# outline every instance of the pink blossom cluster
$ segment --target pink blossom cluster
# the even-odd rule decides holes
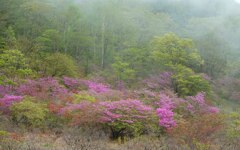
[[[199,93],[195,96],[191,96],[187,97],[188,101],[188,104],[186,109],[191,112],[193,113],[197,112],[204,113],[219,113],[220,110],[216,107],[210,106],[207,104],[206,105],[205,98],[205,94],[201,92]]]
[[[174,114],[172,110],[165,108],[158,108],[157,110],[157,114],[159,117],[160,118],[159,125],[166,128],[170,128],[176,126],[176,123],[173,118],[174,116]]]
[[[80,81],[77,79],[66,77],[64,77],[63,80],[64,84],[70,89],[77,89],[80,85]]]
[[[67,89],[66,89],[58,83],[58,81],[53,78],[49,77],[45,78],[41,78],[37,80],[28,80],[27,83],[20,85],[17,89],[17,94],[22,95],[26,95],[34,97],[41,99],[48,99],[58,97],[60,97],[68,94],[68,93]]]
[[[22,100],[24,98],[21,96],[7,95],[4,96],[4,97],[0,99],[0,104],[1,102],[2,106],[7,106],[7,107],[11,106],[14,102],[18,102]]]
[[[79,111],[79,115],[78,118],[82,118],[85,116],[83,115],[88,116],[87,120],[83,120],[85,121],[92,120],[90,119],[95,118],[94,122],[101,123],[110,123],[118,121],[118,122],[133,123],[136,121],[143,120],[151,116],[152,108],[142,103],[141,101],[137,100],[133,100],[129,99],[131,100],[123,100],[111,102],[98,102],[94,103],[86,102],[84,101],[78,104],[71,104],[65,107],[60,110],[60,114],[73,113]]]
[[[11,89],[10,86],[0,86],[0,97],[6,95],[6,94],[10,94],[11,93]]]
[[[162,93],[160,96],[160,100],[159,105],[161,107],[156,110],[158,116],[160,120],[159,121],[159,125],[166,128],[170,128],[176,126],[176,123],[174,119],[174,114],[173,109],[176,108],[176,104],[174,103],[170,97]]]
[[[205,105],[205,94],[201,92],[199,93],[195,96],[189,96],[189,98],[195,102],[200,105]]]
[[[170,89],[172,85],[172,73],[170,72],[164,72],[159,75],[157,76],[149,76],[151,77],[145,80],[144,81],[144,82],[147,86],[149,89],[156,90]]]
[[[173,101],[169,96],[163,93],[161,93],[160,96],[160,102],[158,103],[160,107],[165,108],[171,110],[172,110],[176,108],[176,103],[174,102]]]
[[[92,103],[88,101],[82,101],[81,103],[77,104],[68,104],[64,107],[59,110],[59,114],[63,114],[71,112],[78,110],[82,110],[86,108],[87,107],[94,107],[94,105],[92,105]]]
[[[18,102],[19,102],[24,98],[21,96],[7,95],[6,95],[2,98],[0,98],[0,111],[7,112],[10,106],[15,103]]]
[[[12,86],[8,85],[3,85],[5,86],[0,85],[0,97],[3,97],[5,95],[9,95],[14,94],[14,91],[16,89]]]
[[[89,90],[97,93],[104,93],[109,91],[110,90],[109,86],[105,85],[106,84],[99,83],[92,81],[87,81],[84,83],[88,86]]]
[[[108,120],[115,121],[113,120],[121,118],[121,120],[131,120],[134,122],[135,119],[140,119],[147,118],[147,117],[152,110],[152,108],[142,103],[141,101],[137,100],[119,100],[121,101],[109,102],[99,102],[101,103],[99,104],[105,108],[104,113],[104,118],[108,118]]]
[[[207,107],[208,111],[208,112],[213,113],[219,113],[220,112],[219,108],[211,106],[209,106]]]

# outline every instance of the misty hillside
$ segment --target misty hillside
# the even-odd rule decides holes
[[[167,150],[238,150],[240,146],[240,57],[240,0],[40,0],[0,0],[0,150]]]

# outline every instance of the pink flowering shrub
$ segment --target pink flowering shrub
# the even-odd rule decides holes
[[[109,102],[100,102],[100,105],[106,109],[103,112],[104,115],[102,116],[107,120],[109,120],[106,122],[113,122],[117,120],[117,121],[126,122],[126,120],[131,120],[127,122],[132,122],[132,123],[139,120],[140,119],[146,119],[152,110],[152,108],[143,104],[141,101],[137,100],[119,100],[121,101]],[[100,121],[102,121],[101,119]]]
[[[203,93],[199,93],[195,96],[189,96],[188,98],[192,99],[191,100],[199,105],[205,105],[205,94]]]
[[[172,98],[171,98],[167,95],[163,93],[161,93],[160,96],[160,102],[158,103],[160,107],[172,110],[176,108],[176,104],[177,103],[173,102]]]
[[[171,89],[172,85],[172,75],[174,75],[170,72],[164,72],[160,74],[156,76],[157,75],[151,76],[147,79],[144,80],[144,84],[145,84],[148,86],[146,87],[152,90],[158,90],[156,91],[167,89]]]
[[[69,89],[73,91],[78,90],[81,85],[81,84],[80,80],[72,78],[66,77],[64,77],[63,80],[64,85]]]
[[[79,80],[77,79],[67,77],[63,77],[64,84],[70,88],[70,87],[74,87],[78,86],[79,82]]]
[[[160,96],[160,102],[158,103],[160,108],[157,109],[156,112],[160,120],[159,121],[159,125],[165,128],[170,128],[176,126],[176,121],[174,119],[174,114],[173,109],[177,108],[176,107],[176,104],[174,103],[170,97],[162,93]]]
[[[159,125],[166,128],[170,128],[176,126],[176,121],[175,123],[173,116],[174,118],[174,114],[172,110],[165,108],[158,108],[157,110],[157,114],[159,117],[160,118]]]
[[[186,109],[192,113],[219,113],[219,109],[216,107],[210,106],[206,103],[205,98],[205,94],[201,92],[199,93],[195,96],[191,96],[187,97],[188,103]]]
[[[7,95],[6,95],[2,98],[0,98],[0,113],[1,111],[5,113],[9,111],[9,107],[10,107],[15,103],[22,101],[23,97],[21,96]]]
[[[66,89],[58,83],[58,81],[53,78],[49,77],[47,78],[41,78],[37,80],[28,80],[27,83],[20,85],[17,89],[17,93],[20,95],[26,95],[38,98],[38,99],[45,100],[57,98],[61,98],[65,97],[68,93],[67,89]]]
[[[7,94],[9,94],[13,91],[12,90],[10,86],[1,86],[0,84],[0,97],[2,97]]]
[[[78,113],[84,113],[82,112],[87,111],[87,116],[92,115],[90,114],[88,115],[89,111],[95,112],[94,116],[98,117],[94,120],[97,122],[104,123],[109,123],[117,121],[126,122],[126,120],[132,120],[128,122],[133,122],[138,120],[139,119],[146,119],[152,111],[152,108],[143,104],[141,101],[137,100],[119,100],[121,101],[107,102],[100,102],[92,103],[88,101],[82,101],[81,103],[77,104],[69,104],[60,110],[59,113],[62,114],[73,113],[77,111],[81,111]],[[84,120],[77,122],[79,124],[86,121]],[[91,108],[91,110],[87,110],[87,108]]]
[[[104,93],[109,91],[110,90],[109,86],[105,85],[106,84],[99,83],[92,81],[84,81],[84,82],[88,87],[90,91],[97,93]]]
[[[211,106],[208,106],[207,108],[209,113],[219,113],[220,112],[219,108]]]
[[[109,126],[112,132],[112,137],[115,138],[119,136],[124,131],[128,134],[137,134],[133,132],[141,132],[142,128],[144,128],[145,122],[151,118],[153,114],[153,109],[150,107],[142,103],[142,102],[138,100],[134,100],[128,99],[130,100],[123,100],[111,102],[99,102],[93,103],[85,101],[82,102],[78,104],[70,104],[60,110],[59,113],[63,115],[67,116],[71,118],[73,124],[78,125],[89,123],[94,124],[105,124]]]

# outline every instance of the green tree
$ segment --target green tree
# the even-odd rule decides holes
[[[124,62],[121,61],[120,58],[116,58],[115,63],[112,64],[112,67],[114,72],[114,76],[115,76],[117,81],[125,81],[129,82],[135,79],[135,70],[131,69],[128,63]]]
[[[75,62],[72,57],[71,57],[68,55],[59,53],[55,53],[46,57],[43,62],[44,62],[42,70],[44,74],[45,75],[54,76],[52,77],[59,76],[57,77],[66,76],[73,77],[78,75],[78,69]]]
[[[19,14],[15,14],[15,20],[16,20],[14,24],[17,32],[25,37],[31,38],[34,39],[40,35],[45,29],[51,25],[51,23],[50,23],[52,19],[51,16],[54,9],[53,4],[52,6],[51,1],[47,0],[37,1],[39,0],[19,0],[19,3],[17,7],[12,10],[9,10]]]
[[[15,32],[11,26],[9,26],[4,33],[3,37],[2,37],[0,42],[2,43],[2,47],[0,47],[0,48],[7,49],[16,49],[18,48],[18,44],[17,40],[15,36]]]
[[[15,80],[20,77],[25,77],[28,75],[32,74],[32,73],[31,69],[28,68],[28,64],[26,63],[26,59],[22,53],[18,50],[2,50],[2,52],[0,52],[0,76],[1,74],[0,83],[3,84],[7,84],[5,83],[13,84]]]
[[[204,59],[204,63],[202,67],[202,71],[212,77],[219,77],[225,74],[228,66],[228,63],[227,58],[229,54],[226,53],[228,53],[227,50],[229,49],[224,41],[226,39],[220,39],[217,35],[211,34],[207,34],[207,35],[200,39],[196,41],[198,48],[199,46],[200,53],[203,59]]]
[[[120,61],[130,64],[128,66],[128,67],[133,70],[135,70],[135,73],[137,77],[143,77],[150,73],[153,64],[151,63],[152,61],[149,56],[150,56],[150,51],[146,49],[136,48],[129,48],[127,49],[121,50],[117,55]]]
[[[187,67],[180,65],[178,65],[173,68],[174,72],[175,72],[172,78],[173,78],[173,84],[175,92],[178,93],[179,96],[191,96],[195,95],[199,92],[210,92],[211,89],[210,86],[209,82],[202,77],[201,75],[195,74],[193,70]]]
[[[152,45],[153,50],[152,52],[152,56],[157,63],[160,63],[160,65],[163,65],[167,68],[164,68],[171,71],[174,73],[173,77],[174,89],[176,93],[180,96],[194,95],[201,91],[208,92],[210,91],[210,86],[208,82],[209,81],[204,80],[200,75],[196,74],[195,74],[194,70],[197,71],[199,70],[201,65],[203,65],[203,61],[200,56],[193,43],[192,40],[188,39],[182,39],[175,35],[171,33],[167,34],[162,37],[158,37],[153,40]]]
[[[62,43],[61,38],[59,31],[58,31],[54,29],[49,29],[45,31],[44,32],[39,38],[38,36],[37,41],[38,41],[40,48],[40,50],[50,52],[58,52],[60,51],[62,47],[61,46]]]
[[[190,39],[183,39],[172,33],[168,33],[161,37],[155,37],[151,44],[152,46],[152,57],[153,57],[155,61],[159,62],[164,65],[168,67],[171,67],[177,65],[181,65],[189,67],[195,70],[197,70],[203,62],[197,50],[194,46],[193,41]]]

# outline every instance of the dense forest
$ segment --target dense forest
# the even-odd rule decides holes
[[[0,0],[0,150],[167,150],[238,150],[240,146],[240,11],[240,0],[234,0],[70,0]]]

